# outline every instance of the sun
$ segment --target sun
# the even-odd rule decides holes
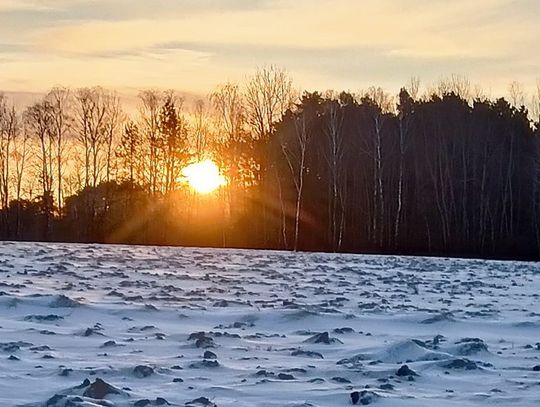
[[[191,164],[183,168],[182,173],[190,187],[200,194],[207,194],[212,192],[226,184],[225,177],[221,174],[218,166],[211,160],[206,160]]]

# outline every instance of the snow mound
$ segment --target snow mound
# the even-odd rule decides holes
[[[482,339],[478,338],[462,338],[454,343],[453,345],[447,346],[443,349],[447,352],[457,356],[467,356],[476,355],[482,353],[489,353],[488,347]]]
[[[89,379],[85,379],[81,384],[56,393],[43,403],[33,404],[26,405],[29,407],[42,407],[88,407],[99,406],[114,407],[127,406],[129,402],[130,397],[128,393],[106,382],[100,378],[96,378],[93,383]]]
[[[450,354],[432,350],[427,348],[423,342],[415,339],[407,339],[409,340],[400,341],[392,344],[375,353],[365,355],[365,359],[378,360],[387,363],[399,363],[423,361],[431,361],[447,359],[453,357]]]
[[[62,294],[60,295],[54,296],[53,300],[49,303],[49,307],[52,308],[73,308],[81,306],[81,303],[66,296]]]

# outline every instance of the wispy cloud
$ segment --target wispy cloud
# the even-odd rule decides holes
[[[35,0],[0,0],[0,12],[7,12],[21,10],[49,10],[50,6],[46,4],[48,2],[42,2]]]

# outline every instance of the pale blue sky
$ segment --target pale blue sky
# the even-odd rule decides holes
[[[510,81],[517,80],[531,91],[540,75],[540,0],[295,0],[7,0],[0,0],[0,90],[19,92],[40,92],[56,84],[72,86],[99,85],[125,90],[146,87],[165,87],[205,95],[214,85],[227,80],[240,80],[257,66],[275,64],[286,68],[302,88],[323,90],[331,88],[356,91],[371,85],[380,85],[394,92],[412,76],[417,76],[426,84],[452,74],[465,75],[494,96],[504,94]]]

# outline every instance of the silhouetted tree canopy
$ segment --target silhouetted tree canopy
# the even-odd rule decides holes
[[[360,96],[345,92],[305,93],[295,101],[287,78],[262,72],[248,87],[245,96],[235,84],[222,85],[209,99],[213,114],[204,117],[205,104],[197,104],[195,120],[191,121],[181,100],[169,92],[143,92],[140,117],[127,120],[120,111],[114,111],[115,96],[98,89],[77,91],[72,115],[65,113],[66,132],[53,125],[55,117],[63,117],[45,100],[27,108],[18,131],[9,127],[9,109],[0,110],[2,129],[2,202],[0,235],[1,239],[218,246],[354,252],[424,254],[538,259],[540,255],[540,152],[538,121],[530,121],[527,109],[510,104],[507,100],[464,97],[454,90],[419,98],[402,89],[395,99],[379,88],[371,88]],[[181,181],[181,170],[194,159],[211,158],[222,168],[229,184],[211,195],[197,195]],[[21,190],[23,142],[36,145],[33,189],[41,191],[28,199]],[[287,94],[278,94],[271,81],[277,78],[288,84]],[[69,149],[61,150],[69,135],[79,144],[66,159]]]

